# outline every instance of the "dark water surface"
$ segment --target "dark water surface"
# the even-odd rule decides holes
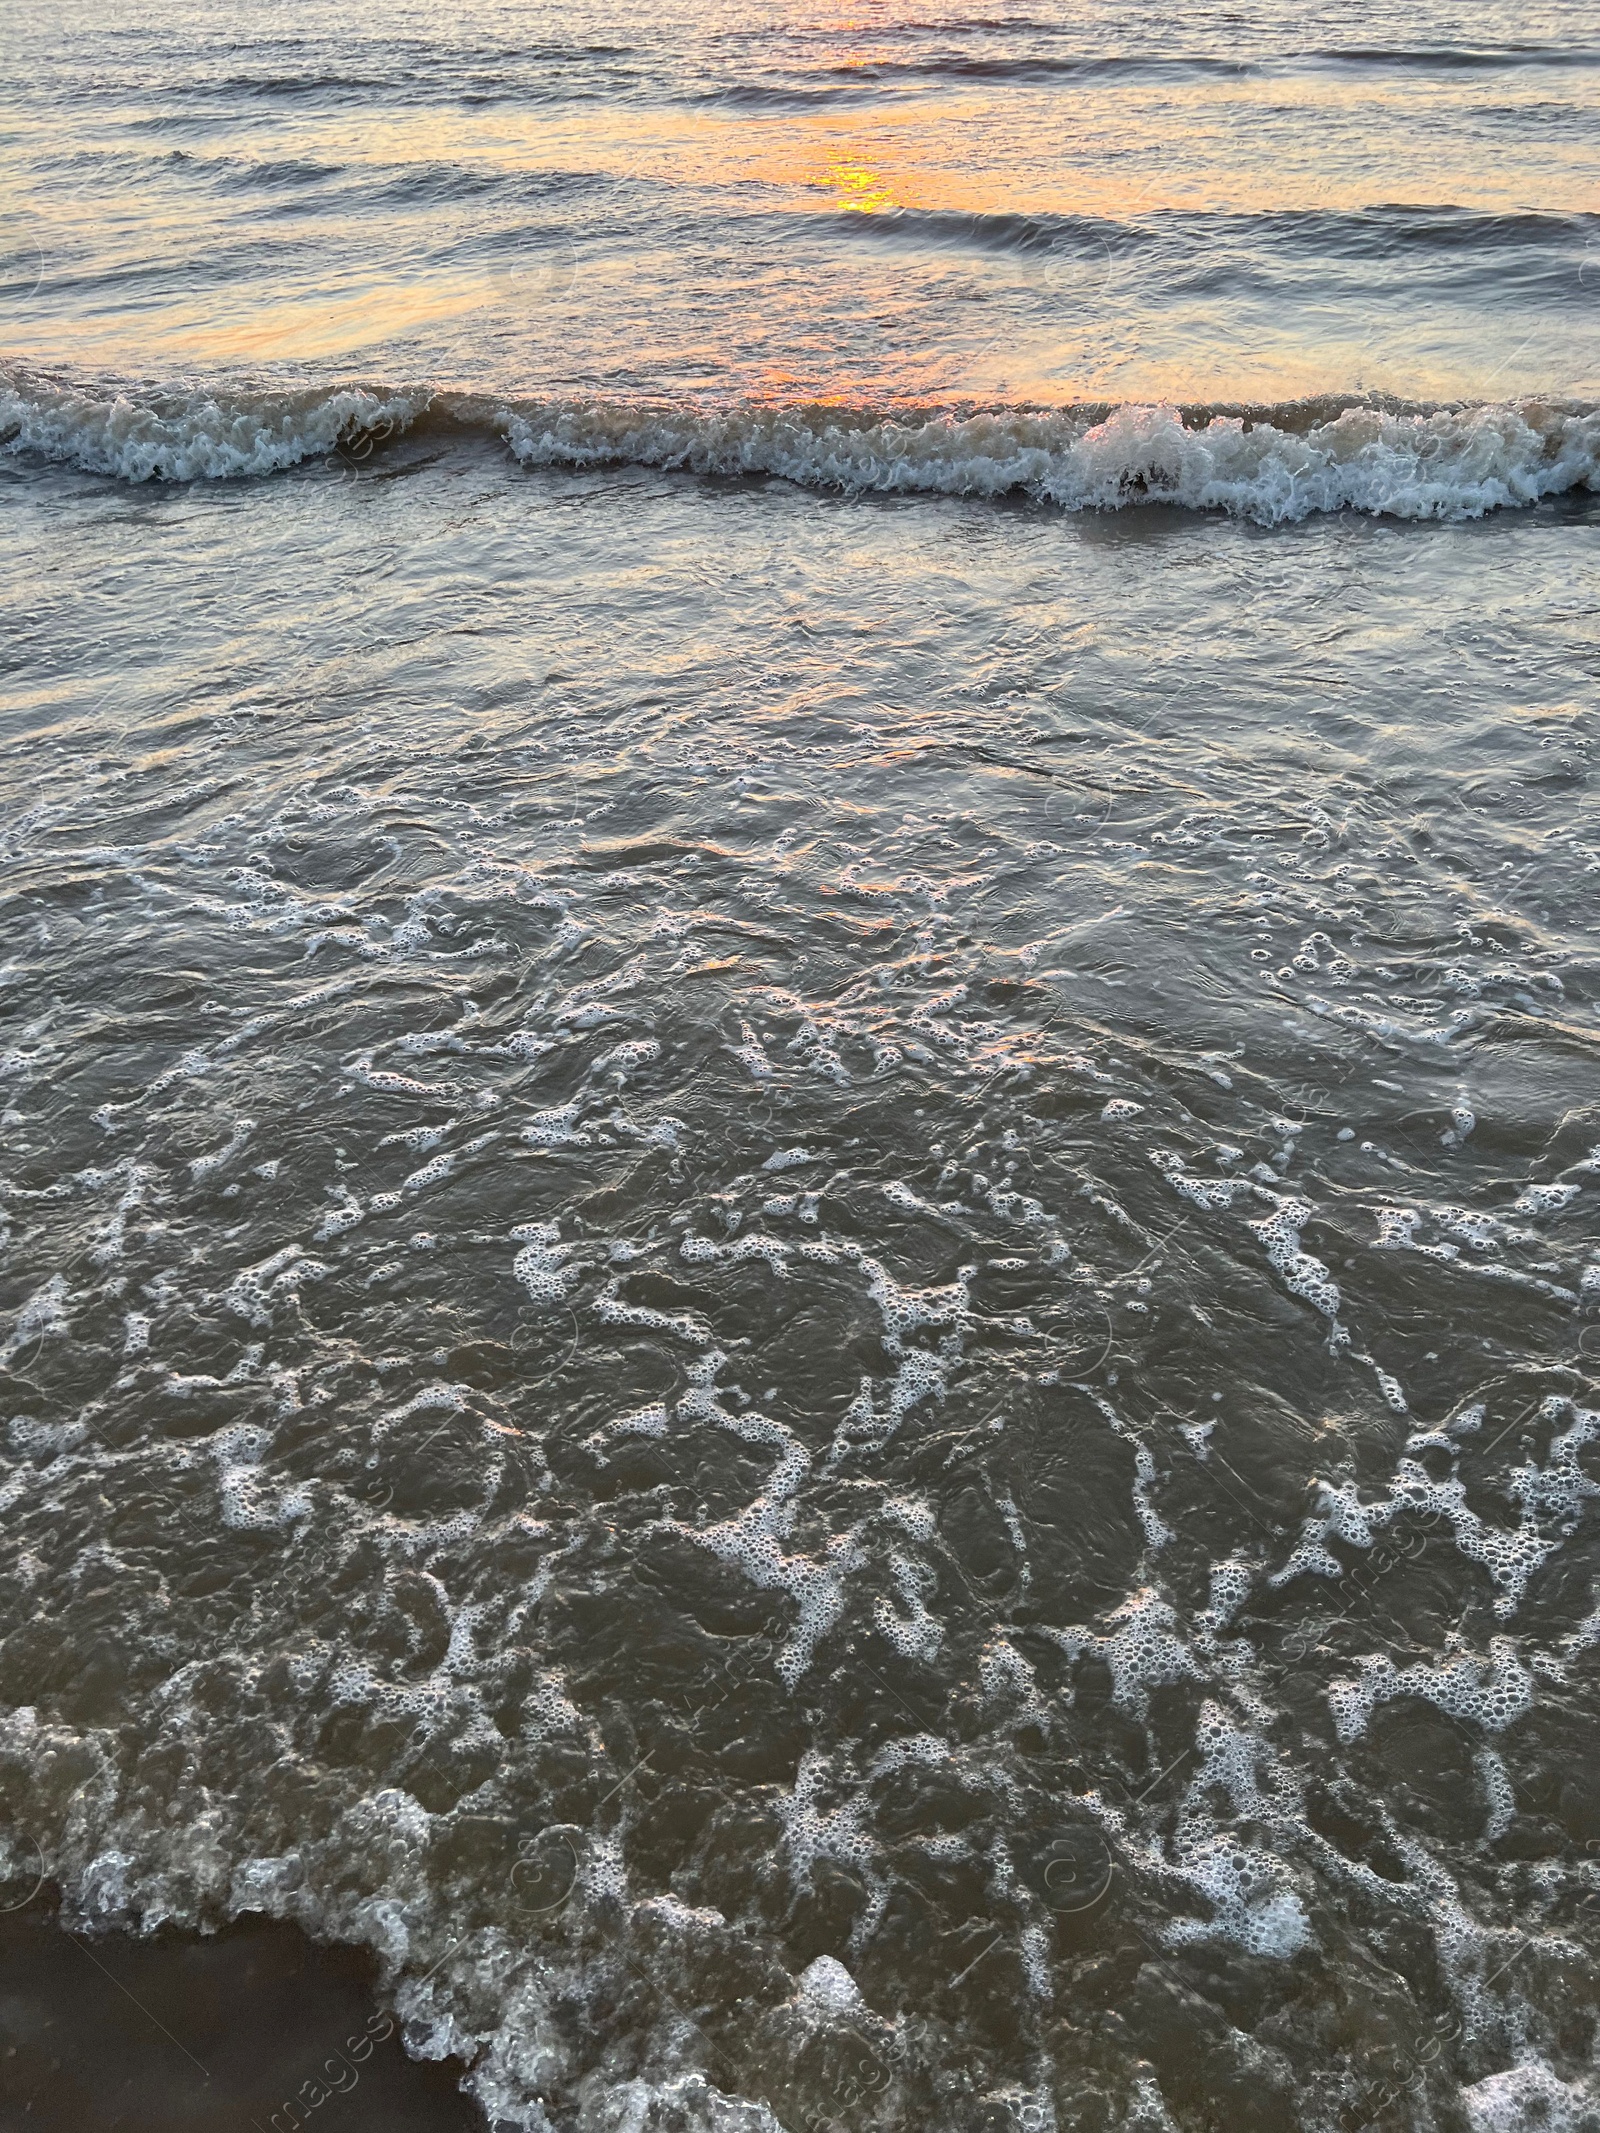
[[[538,19],[509,9],[312,24],[281,9],[23,16],[3,92],[8,226],[0,428],[0,1944],[0,2108],[26,2129],[239,2127],[451,2124],[463,2110],[518,2133],[1595,2133],[1600,1680],[1600,1103],[1592,174],[1582,160],[1600,68],[1579,14],[1021,11],[935,20],[876,5],[855,21],[748,9]],[[305,2097],[329,2036],[393,2016],[382,2072]]]

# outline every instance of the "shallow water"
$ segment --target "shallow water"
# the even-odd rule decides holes
[[[52,47],[8,90],[30,182],[104,187],[136,124],[182,131],[132,177],[125,223],[88,208],[6,324],[4,836],[0,1799],[16,1904],[49,1872],[76,1927],[201,1928],[257,1912],[372,1951],[414,2054],[460,2057],[488,2121],[521,2128],[1508,2128],[1587,2125],[1594,2110],[1597,1310],[1600,1299],[1592,439],[1577,180],[1560,143],[1596,76],[1565,18],[1399,28],[1194,18],[1134,50],[1134,17],[686,28],[661,11],[563,33],[560,66],[502,16],[311,36],[282,17],[172,18]],[[1059,147],[1070,93],[1159,192],[1118,226],[1169,232],[1201,197],[1265,277],[1292,255],[1317,290],[1405,322],[1374,406],[1336,340],[1271,298],[1279,335],[1206,368],[1240,318],[1239,281],[1116,283],[1042,362],[1025,334],[1036,291],[982,217],[1120,213]],[[420,289],[492,186],[464,184],[514,134],[571,257],[560,317],[517,354],[482,310],[395,308],[375,264],[390,221]],[[721,264],[669,274],[686,222],[625,216],[591,256],[551,143],[576,142],[612,186],[626,140],[687,159],[666,194]],[[1484,231],[1430,284],[1386,202],[1498,220],[1522,265],[1489,294]],[[894,193],[871,214],[783,174],[814,133]],[[980,275],[1005,326],[977,355],[928,275]],[[1287,156],[1313,95],[1344,99],[1295,237],[1313,182]],[[801,286],[816,296],[798,387],[764,370]],[[1483,370],[1542,318],[1539,364],[1499,403]],[[1195,404],[1273,395],[1330,395],[1227,430]],[[166,229],[227,288],[231,324],[184,289]],[[1087,355],[1091,332],[1126,337],[1139,404]],[[267,311],[333,337],[245,346]],[[337,340],[337,258],[370,337]],[[85,115],[68,151],[50,103],[71,91]],[[702,124],[735,134],[712,184]]]

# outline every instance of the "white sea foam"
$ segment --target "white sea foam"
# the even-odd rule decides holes
[[[1564,2084],[1547,2066],[1536,2060],[1524,2060],[1504,2071],[1490,2076],[1460,2091],[1473,2133],[1530,2133],[1537,2127],[1544,2133],[1579,2133],[1579,2129],[1594,2123],[1595,2103],[1593,2088]]]

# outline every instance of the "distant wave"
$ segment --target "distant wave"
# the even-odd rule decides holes
[[[912,78],[1044,83],[1061,81],[1222,80],[1271,76],[1306,64],[1379,70],[1494,72],[1533,67],[1584,69],[1600,63],[1600,51],[1524,44],[1472,48],[1351,46],[1228,55],[1202,53],[1129,51],[1111,53],[937,50],[900,56],[880,52],[865,63],[834,70],[856,85]],[[729,92],[712,89],[706,95],[712,102]]]
[[[323,94],[331,91],[342,96],[361,95],[377,90],[388,90],[406,86],[407,78],[401,74],[362,75],[324,72],[293,74],[240,74],[223,77],[219,80],[180,84],[170,93],[202,98],[214,96],[221,91],[261,97],[291,97]]]
[[[1110,510],[1152,501],[1277,525],[1344,508],[1408,519],[1462,519],[1580,489],[1600,490],[1600,409],[1572,402],[1538,401],[1435,408],[1327,400],[1258,407],[1143,405],[1054,409],[740,403],[723,406],[562,397],[506,401],[468,394],[353,386],[334,391],[135,394],[13,375],[0,386],[0,450],[133,482],[261,477],[339,451],[359,462],[418,427],[499,439],[524,466],[579,467],[642,465],[719,477],[771,476],[809,487],[871,493],[1023,498],[1056,508]]]
[[[554,70],[574,61],[602,64],[631,57],[629,48],[586,43],[576,45],[552,44],[458,50],[441,71],[436,46],[428,45],[403,55],[402,62],[386,72],[352,73],[333,65],[296,70],[242,72],[164,83],[159,94],[198,106],[234,98],[272,102],[303,99],[341,103],[386,100],[400,107],[429,103],[448,78],[451,91],[475,101],[496,101],[510,93],[521,103],[563,101],[573,85],[558,79],[545,82],[523,78],[514,83],[483,79],[481,69],[525,63]]]
[[[1313,49],[1303,56],[1317,61],[1373,67],[1479,71],[1524,67],[1586,68],[1600,64],[1600,49],[1530,45],[1505,45],[1479,48],[1441,47],[1337,47]]]
[[[582,192],[592,181],[588,173],[520,170],[504,172],[473,163],[442,159],[338,162],[290,158],[259,158],[236,153],[203,154],[179,148],[160,148],[141,153],[93,150],[62,159],[63,168],[80,169],[94,178],[129,179],[148,186],[153,174],[209,186],[218,191],[239,193],[292,191],[298,200],[309,189],[321,188],[322,200],[301,203],[310,211],[347,212],[353,198],[366,207],[472,200],[492,196],[514,202]]]
[[[1265,244],[1311,250],[1319,260],[1334,257],[1364,258],[1402,248],[1479,254],[1488,249],[1579,255],[1585,244],[1600,236],[1600,216],[1592,212],[1485,211],[1444,204],[1385,203],[1357,209],[1285,208],[1247,213],[1199,213],[1154,209],[1135,221],[1064,214],[905,208],[836,218],[840,239],[863,245],[916,241],[984,251],[1053,251],[1076,245],[1122,249],[1175,242]]]
[[[1043,82],[1070,79],[1225,79],[1249,77],[1262,71],[1257,60],[1200,54],[1135,53],[1094,55],[1019,53],[971,54],[952,51],[904,58],[879,57],[849,71],[854,77],[872,79],[911,77]]]
[[[707,110],[722,108],[762,111],[804,111],[815,106],[854,102],[870,95],[879,83],[875,68],[865,67],[840,72],[834,81],[798,83],[748,81],[721,87],[698,88],[685,100],[693,110]]]
[[[147,159],[152,163],[186,176],[193,175],[227,187],[243,189],[297,187],[319,184],[345,175],[347,165],[296,158],[256,159],[230,155],[204,157],[178,148]]]
[[[740,198],[736,213],[742,230],[766,223],[777,245],[791,229],[813,234],[824,225],[830,242],[866,250],[915,244],[978,253],[1045,254],[1058,264],[1078,249],[1097,259],[1165,249],[1228,246],[1260,252],[1263,264],[1282,256],[1368,261],[1398,254],[1458,254],[1504,292],[1509,278],[1580,270],[1588,248],[1600,242],[1600,214],[1591,209],[1481,209],[1444,202],[1379,201],[1352,207],[1278,207],[1245,211],[1150,208],[1127,217],[1042,211],[893,207],[870,213],[840,213],[833,198],[814,193],[807,208]],[[476,234],[491,252],[507,238],[497,211],[554,203],[571,212],[576,234],[632,230],[641,211],[677,216],[685,229],[703,230],[704,204],[696,190],[643,173],[500,167],[450,158],[337,161],[174,148],[163,143],[144,152],[98,148],[63,155],[60,166],[100,182],[148,187],[156,178],[211,188],[219,194],[289,194],[301,214],[327,216],[480,201],[490,208]],[[797,92],[752,84],[726,100],[708,90],[703,102],[785,103]],[[844,89],[801,92],[809,100],[847,94]]]

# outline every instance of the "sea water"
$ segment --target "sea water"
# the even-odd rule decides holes
[[[413,2053],[461,2057],[488,2122],[518,2130],[1569,2129],[1594,2123],[1600,1119],[1594,667],[1597,393],[1594,20],[1578,9],[712,7],[301,9],[160,4],[126,18],[27,6],[5,32],[0,1043],[0,1806],[11,1902],[51,1875],[78,1927],[211,1928],[257,1912],[372,1950]]]

